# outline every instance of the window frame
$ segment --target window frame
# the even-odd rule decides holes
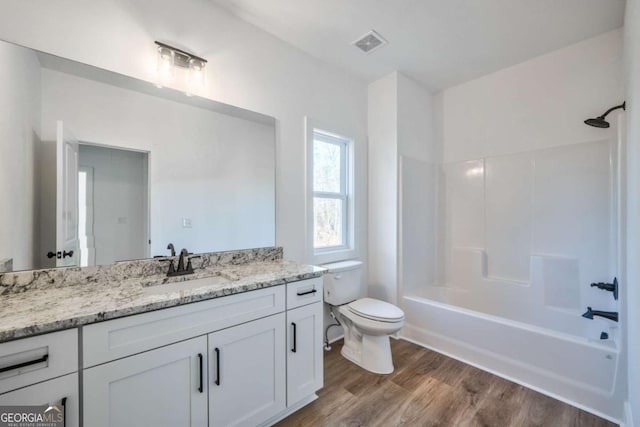
[[[350,140],[343,137],[340,137],[317,128],[313,128],[313,145],[314,150],[316,141],[324,143],[336,145],[340,148],[340,179],[339,177],[340,188],[339,192],[315,191],[315,182],[311,182],[313,195],[313,205],[312,209],[314,209],[316,199],[330,199],[342,201],[342,208],[341,229],[340,233],[342,240],[341,244],[328,246],[315,246],[315,212],[312,218],[314,222],[314,234],[313,249],[315,254],[344,250],[349,248],[349,233],[350,229],[349,218],[349,196],[348,192],[349,184],[348,169],[349,171],[349,146]]]
[[[355,238],[355,208],[354,179],[355,175],[354,140],[348,134],[333,126],[326,126],[305,117],[307,148],[307,245],[311,262],[320,263],[332,262],[356,257]],[[319,141],[335,144],[341,147],[340,182],[340,193],[314,190],[314,148],[316,135],[320,136]],[[343,200],[342,223],[342,243],[338,245],[319,247],[315,247],[315,226],[314,203],[316,198]]]

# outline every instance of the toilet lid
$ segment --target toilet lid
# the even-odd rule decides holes
[[[404,319],[404,313],[401,309],[394,305],[389,303],[371,298],[362,298],[348,304],[349,309],[354,313],[360,316],[374,320],[387,321],[396,321]]]

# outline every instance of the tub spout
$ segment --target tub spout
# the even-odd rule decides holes
[[[584,317],[588,319],[593,319],[594,316],[599,316],[613,321],[618,322],[618,312],[611,312],[594,310],[593,311],[591,307],[588,307],[587,311],[581,316]]]

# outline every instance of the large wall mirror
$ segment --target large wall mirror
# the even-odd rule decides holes
[[[0,41],[0,260],[0,272],[74,265],[85,266],[109,264],[117,261],[170,255],[169,244],[195,253],[271,246],[275,245],[275,120],[271,117],[198,97],[188,97],[184,93],[33,50]]]

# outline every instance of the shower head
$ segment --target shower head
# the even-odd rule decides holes
[[[584,123],[590,126],[600,128],[608,128],[610,127],[610,123],[605,120],[603,115],[599,117],[595,118],[591,118],[584,121]]]
[[[626,106],[626,102],[624,102],[620,105],[616,106],[609,109],[602,115],[598,117],[585,120],[584,123],[590,126],[601,128],[610,128],[610,123],[605,120],[606,116],[613,111],[621,108],[624,110]]]

